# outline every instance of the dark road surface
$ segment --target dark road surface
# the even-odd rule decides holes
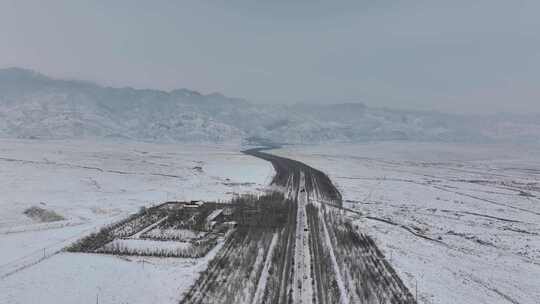
[[[295,160],[277,156],[262,151],[266,149],[259,148],[243,151],[243,153],[271,162],[276,172],[272,182],[273,184],[286,187],[288,182],[291,178],[295,182],[292,186],[295,190],[300,188],[301,173],[304,173],[305,177],[305,191],[311,194],[319,194],[327,202],[340,207],[342,206],[342,197],[340,193],[326,174],[303,163]]]
[[[310,242],[308,250],[311,258],[312,280],[314,299],[309,303],[417,303],[412,295],[374,242],[369,236],[355,231],[347,221],[343,219],[343,212],[354,212],[343,207],[341,194],[326,174],[301,162],[267,153],[265,148],[245,150],[244,153],[271,162],[276,172],[272,183],[296,191],[295,200],[299,208],[306,208],[309,226],[309,236]],[[302,204],[298,194],[304,190],[307,194],[307,202]],[[327,212],[320,208],[329,207]],[[299,299],[294,299],[296,303],[300,303]]]
[[[265,214],[254,214],[261,223],[266,217],[277,216],[283,220],[280,227],[265,227],[261,225],[245,226],[239,225],[226,240],[223,248],[181,302],[187,304],[219,303],[280,304],[298,303],[303,304],[332,304],[367,303],[372,304],[393,303],[416,304],[414,298],[371,238],[357,230],[347,217],[354,211],[343,208],[341,194],[326,174],[298,161],[273,155],[261,149],[249,149],[243,153],[271,162],[276,172],[272,182],[280,190],[252,210],[266,209]],[[257,248],[267,248],[265,255],[257,254]],[[275,247],[269,246],[271,238],[276,240]],[[269,265],[266,269],[260,265]]]

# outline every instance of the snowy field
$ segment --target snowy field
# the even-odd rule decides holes
[[[168,200],[227,200],[236,193],[259,192],[270,182],[274,172],[269,163],[240,153],[238,146],[152,144],[79,141],[41,141],[0,139],[0,268],[0,303],[95,303],[98,296],[100,303],[175,303],[195,279],[215,250],[202,259],[115,258],[111,256],[59,252],[62,248],[105,225],[121,219],[145,206],[150,206]],[[24,211],[32,207],[38,207],[64,217],[59,221],[43,222],[25,215]]]
[[[222,241],[206,257],[199,259],[136,257],[117,257],[109,255],[60,252],[62,248],[105,225],[138,211],[141,206],[150,206],[166,200],[225,200],[237,193],[256,192],[268,184],[273,174],[270,163],[239,153],[239,146],[163,145],[135,143],[97,143],[86,141],[54,141],[0,140],[0,303],[177,303],[221,247]],[[326,172],[342,193],[345,207],[357,211],[347,213],[360,229],[373,237],[413,294],[418,296],[420,303],[540,303],[540,168],[540,148],[523,146],[431,144],[391,142],[388,143],[322,146],[292,146],[272,152],[301,161]],[[46,221],[23,213],[31,207],[37,207],[62,217],[60,221]],[[134,240],[121,240],[131,247],[152,245]],[[159,242],[159,247],[176,249],[175,243]]]
[[[520,146],[431,144],[391,142],[388,143],[323,146],[293,146],[272,152],[280,155],[298,160],[326,172],[342,193],[345,207],[358,211],[362,214],[349,213],[359,228],[375,238],[378,244],[420,303],[540,303],[540,148]]]

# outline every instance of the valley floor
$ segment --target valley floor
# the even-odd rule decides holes
[[[419,303],[540,303],[540,195],[540,149],[532,147],[481,145],[426,144],[393,142],[375,144],[312,146],[292,146],[271,152],[276,154],[298,160],[326,172],[343,195],[343,207],[351,210],[348,214],[359,230],[374,238],[377,244]]]
[[[268,184],[275,172],[268,162],[239,153],[239,146],[193,145],[163,145],[125,142],[58,141],[8,140],[0,139],[0,268],[0,303],[96,303],[96,297],[102,303],[176,303],[212,257],[214,251],[202,259],[123,258],[110,256],[61,252],[64,247],[110,223],[117,221],[137,211],[143,206],[147,207],[164,201],[227,200],[239,193],[257,193]],[[59,221],[28,217],[24,212],[32,206],[53,213],[64,218]]]
[[[522,146],[460,145],[392,142],[349,145],[291,146],[269,152],[293,160],[286,160],[262,154],[257,156],[273,162],[277,171],[273,170],[271,163],[239,152],[239,146],[191,145],[173,145],[80,141],[2,140],[0,147],[0,303],[171,303],[200,301],[212,289],[217,303],[227,291],[210,287],[229,282],[225,278],[246,277],[241,267],[252,266],[253,279],[235,280],[235,287],[246,292],[233,296],[259,303],[273,291],[280,300],[290,297],[297,302],[356,303],[362,296],[379,297],[402,289],[404,298],[417,298],[419,303],[540,303],[540,148]],[[166,258],[112,255],[62,251],[67,245],[139,210],[166,201],[229,200],[238,193],[261,193],[272,182],[296,202],[282,231],[277,229],[248,230],[234,238],[221,238],[204,258]],[[396,277],[389,286],[363,280],[365,272],[357,270],[382,269],[385,278]],[[160,217],[150,227],[157,236],[173,233],[196,238],[194,232],[179,230],[169,231],[156,227],[167,218]],[[131,241],[119,238],[117,242],[139,246],[141,230]],[[249,250],[250,265],[245,257],[226,253]],[[344,242],[343,235],[355,236],[356,247]],[[223,255],[230,258],[229,264],[220,264]]]

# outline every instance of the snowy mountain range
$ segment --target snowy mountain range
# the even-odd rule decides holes
[[[321,105],[306,104],[284,105],[264,105],[252,103],[243,99],[227,97],[217,93],[207,95],[185,89],[167,91],[126,88],[103,87],[89,82],[53,79],[33,71],[17,68],[0,69],[0,137],[61,139],[66,138],[122,138],[147,141],[166,142],[214,142],[237,141],[292,143],[349,142],[384,140],[445,141],[475,142],[510,141],[540,142],[540,115],[512,115],[506,114],[478,116],[464,116],[432,112],[410,111],[371,108],[359,103],[352,103]]]

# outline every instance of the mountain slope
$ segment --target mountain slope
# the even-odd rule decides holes
[[[0,137],[47,138],[115,137],[149,141],[172,142],[212,142],[235,141],[248,138],[286,143],[348,142],[382,140],[463,141],[492,141],[496,140],[537,141],[540,133],[540,116],[513,116],[507,115],[476,117],[468,117],[430,112],[404,111],[370,108],[358,103],[323,105],[298,104],[294,105],[266,105],[254,104],[242,99],[227,97],[217,93],[205,95],[191,90],[181,89],[169,92],[128,88],[109,88],[86,82],[53,79],[32,71],[16,68],[0,69]]]

